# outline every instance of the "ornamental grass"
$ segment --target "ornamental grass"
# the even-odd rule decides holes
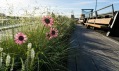
[[[55,15],[51,15],[53,14],[43,17],[39,17],[35,18],[35,20],[30,19],[29,21],[33,21],[31,23],[24,26],[10,29],[8,30],[10,31],[6,32],[7,36],[3,35],[0,44],[0,65],[0,71],[67,71],[67,54],[69,47],[69,39],[72,32],[74,28],[74,24],[75,22],[71,19],[65,16]],[[25,21],[24,23],[26,23]],[[3,30],[2,32],[4,32]]]

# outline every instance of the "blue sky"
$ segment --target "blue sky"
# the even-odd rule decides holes
[[[30,14],[34,13],[34,9],[35,10],[35,14],[36,16],[38,15],[45,14],[44,12],[48,11],[47,10],[51,12],[55,12],[53,13],[64,15],[69,16],[71,15],[71,11],[73,11],[75,16],[75,17],[79,17],[81,13],[81,9],[94,9],[95,7],[95,0],[0,0],[0,12],[3,13],[7,14],[8,15],[16,15],[20,16],[25,14],[26,12],[26,11]],[[98,9],[99,9],[105,6],[112,4],[114,4],[114,6],[115,10],[119,10],[119,0],[98,0],[97,10]],[[104,10],[105,12],[110,11],[111,11],[111,8]]]

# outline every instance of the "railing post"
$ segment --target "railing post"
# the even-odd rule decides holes
[[[96,19],[98,15],[97,12],[98,11],[95,11]]]
[[[89,13],[89,17],[90,19],[90,15]]]
[[[14,41],[14,27],[12,27],[12,37]]]
[[[93,12],[91,12],[91,18],[93,16]]]
[[[112,12],[114,18],[114,7],[112,3]]]

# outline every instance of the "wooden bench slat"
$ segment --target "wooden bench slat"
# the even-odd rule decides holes
[[[83,20],[79,20],[78,22],[81,23],[79,22],[83,22]]]
[[[88,23],[83,23],[87,26],[90,26],[98,28],[107,28],[111,21],[111,18],[103,18],[101,19],[90,19],[86,22]]]
[[[94,27],[99,28],[106,28],[108,27],[104,25],[92,24],[88,23],[85,25]]]
[[[93,26],[94,27],[101,28],[101,25],[92,24],[88,24],[88,26]]]
[[[90,23],[85,23],[83,24],[88,25]]]
[[[110,24],[111,18],[104,18],[102,19],[97,19],[96,18],[95,23],[99,24],[103,24],[107,25]]]
[[[94,23],[95,21],[95,19],[89,19],[88,22],[90,23]]]

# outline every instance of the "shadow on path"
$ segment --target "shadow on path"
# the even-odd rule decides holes
[[[68,58],[69,56],[68,65],[69,71],[119,71],[119,43],[111,39],[96,32],[92,30],[88,29],[85,28],[80,25],[76,25],[76,29],[75,29],[74,33],[73,33],[70,41],[72,42],[71,45]]]

